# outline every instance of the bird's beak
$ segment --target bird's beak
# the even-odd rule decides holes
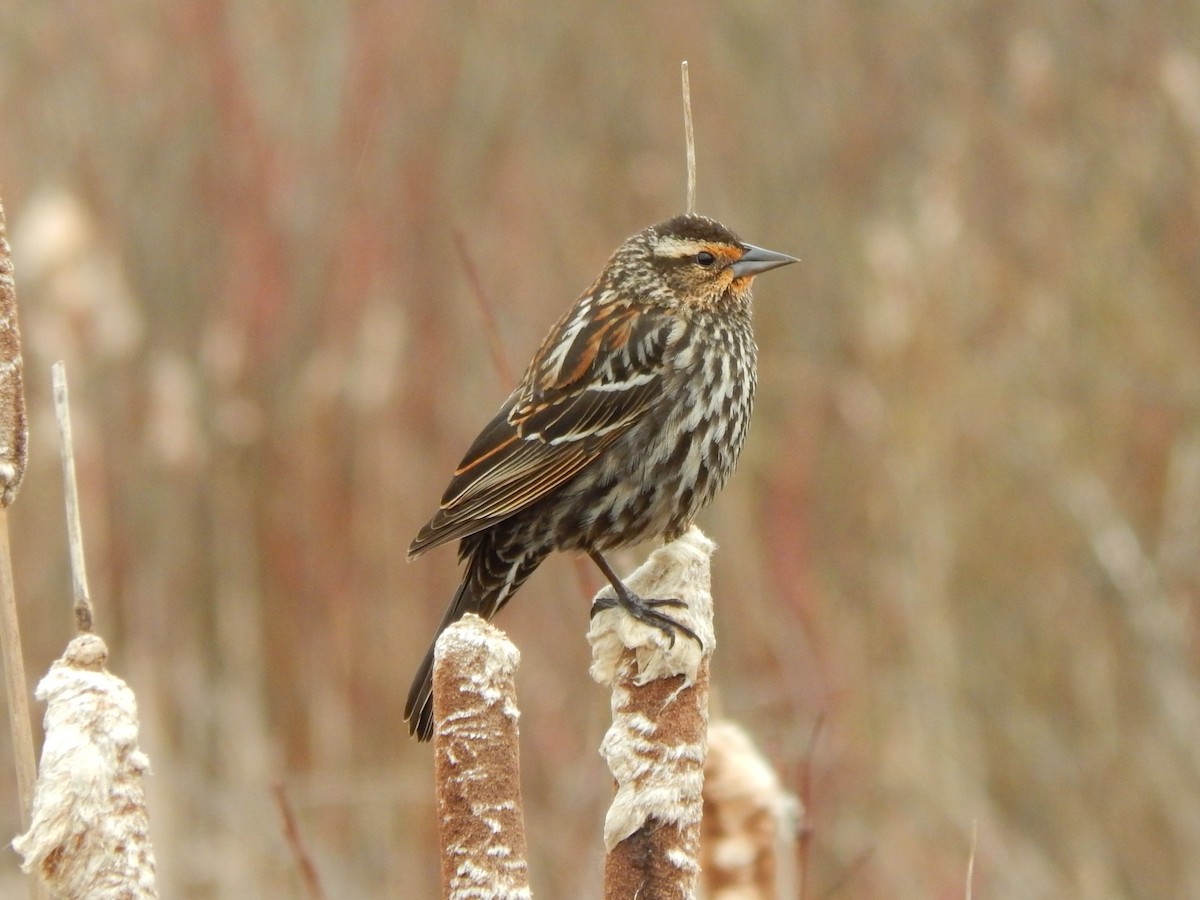
[[[745,251],[741,258],[729,266],[737,278],[756,275],[774,268],[800,261],[797,258],[781,253],[744,243],[743,247]]]

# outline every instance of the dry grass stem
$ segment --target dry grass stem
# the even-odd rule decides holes
[[[688,63],[685,59],[681,64],[681,83],[684,118],[687,173],[687,201],[686,210],[688,214],[695,214],[696,178],[696,167],[694,134],[690,94],[690,84]]]
[[[686,605],[669,613],[701,638],[703,649],[690,639],[671,637],[614,608],[595,615],[589,634],[593,655],[592,678],[612,688],[612,724],[600,747],[618,787],[605,821],[604,836],[606,851],[603,897],[613,900],[632,897],[677,898],[693,897],[698,879],[703,776],[708,718],[709,662],[714,645],[709,565],[715,545],[694,526],[679,539],[659,549],[625,581],[642,598],[678,598]],[[611,595],[611,587],[597,596]]]
[[[801,809],[798,800],[783,788],[775,772],[744,730],[733,722],[713,722],[708,731],[708,756],[705,764],[704,811],[701,828],[701,853],[703,877],[708,900],[771,900],[781,895],[781,861],[788,859],[787,851],[795,841]]]
[[[106,670],[107,648],[99,636],[87,633],[74,638],[37,687],[37,698],[46,702],[45,737],[30,829],[12,842],[23,859],[24,872],[37,872],[55,897],[73,900],[100,898],[144,900],[157,897],[154,856],[150,842],[143,782],[150,761],[139,748],[136,698],[126,684]]]
[[[978,821],[976,820],[972,826],[970,849],[967,862],[965,887],[964,896],[965,900],[973,900],[974,875],[978,838]]]
[[[293,808],[282,783],[276,783],[272,788],[284,827],[284,836],[293,855],[308,897],[312,900],[325,900],[326,895],[322,887],[317,868],[300,832]]]
[[[36,766],[26,679],[10,557],[7,517],[6,512],[0,511],[0,639],[3,649],[6,691],[20,799],[22,824],[27,826],[36,775]]]
[[[63,475],[68,535],[73,584],[73,604],[77,630],[80,634],[92,632],[94,622],[93,607],[90,597],[86,570],[71,426],[66,372],[64,362],[58,361],[52,368],[52,379],[55,409],[60,432]]]
[[[1177,602],[1166,587],[1156,559],[1147,551],[1135,528],[1120,510],[1109,487],[1093,473],[1080,470],[1056,482],[1058,495],[1090,546],[1095,561],[1124,601],[1119,608],[1127,621],[1129,633],[1147,648],[1143,661],[1146,679],[1154,684],[1153,700],[1162,705],[1164,716],[1181,748],[1194,748],[1200,741],[1200,710],[1195,702],[1195,679],[1190,660],[1193,653],[1189,636],[1188,609]],[[1200,771],[1200,765],[1192,764],[1192,772]]]
[[[503,384],[512,384],[516,382],[518,375],[506,350],[496,319],[491,301],[485,291],[477,269],[473,263],[465,237],[460,229],[455,229],[453,235],[456,248],[483,323],[484,330],[494,369]]]
[[[519,652],[503,633],[473,614],[448,627],[437,640],[434,668],[435,762],[443,897],[459,900],[519,900],[530,897],[518,750],[518,734],[514,676],[519,663]]]

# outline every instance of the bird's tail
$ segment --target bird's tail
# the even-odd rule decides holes
[[[420,741],[428,741],[432,736],[433,725],[432,716],[432,671],[436,639],[448,626],[468,613],[476,611],[479,605],[468,597],[470,580],[469,572],[456,591],[428,649],[414,677],[407,700],[404,715],[409,724],[411,734],[415,734]]]
[[[490,621],[547,555],[547,551],[531,553],[523,549],[508,555],[496,546],[490,534],[485,534],[464,539],[459,555],[468,560],[463,579],[451,600],[430,646],[415,675],[406,703],[404,717],[409,723],[410,731],[421,741],[430,741],[433,731],[432,672],[436,640],[443,630],[469,613],[474,613]]]

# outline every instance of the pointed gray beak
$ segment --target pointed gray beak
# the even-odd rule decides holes
[[[736,277],[753,276],[774,268],[800,261],[794,257],[748,244],[743,244],[745,252],[742,257],[730,266]]]

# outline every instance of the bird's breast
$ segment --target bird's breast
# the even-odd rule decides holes
[[[683,334],[663,362],[667,364],[661,400],[568,489],[574,500],[563,505],[574,510],[562,534],[580,535],[564,543],[563,549],[608,549],[657,536],[681,534],[695,515],[711,501],[732,474],[746,437],[756,382],[756,352],[750,329],[733,323],[712,325],[695,334]]]

